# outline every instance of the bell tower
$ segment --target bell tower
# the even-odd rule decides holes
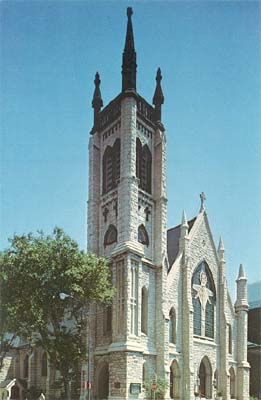
[[[94,122],[89,141],[89,189],[88,212],[88,250],[108,258],[111,266],[113,283],[117,290],[112,306],[105,308],[98,306],[94,309],[95,320],[91,329],[91,342],[90,356],[94,367],[87,374],[94,383],[94,395],[100,398],[106,395],[111,399],[128,399],[133,383],[141,383],[148,371],[156,368],[155,355],[158,351],[164,358],[164,332],[153,322],[158,319],[162,321],[162,302],[156,302],[156,298],[161,298],[166,284],[167,265],[166,258],[166,148],[165,130],[161,120],[161,110],[164,98],[161,86],[162,75],[159,68],[156,77],[156,86],[152,105],[138,94],[136,82],[137,65],[132,22],[132,9],[127,7],[127,29],[122,61],[122,92],[103,108],[100,86],[100,75],[96,73],[94,94],[92,104],[94,111]],[[163,340],[155,340],[160,336]],[[134,369],[127,365],[135,365]]]

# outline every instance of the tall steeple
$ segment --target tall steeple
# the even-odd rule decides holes
[[[136,59],[136,54],[134,44],[134,39],[132,23],[131,17],[133,13],[132,8],[128,6],[127,11],[127,17],[128,17],[126,37],[125,44],[122,61],[122,92],[127,90],[131,90],[136,91],[136,66],[137,68]]]
[[[100,86],[101,80],[100,82],[100,77],[98,72],[96,72],[94,83],[95,84],[95,88],[92,102],[92,106],[94,110],[94,129],[95,131],[98,126],[98,115],[103,105],[103,101],[101,95]]]
[[[155,92],[153,98],[153,103],[155,106],[155,120],[157,121],[161,121],[161,107],[164,102],[164,98],[161,86],[162,75],[161,74],[161,70],[162,69],[158,68],[156,78],[156,85]]]

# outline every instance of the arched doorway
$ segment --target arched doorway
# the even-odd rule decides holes
[[[180,399],[180,369],[177,361],[175,360],[174,360],[171,365],[170,370],[170,398],[175,399]]]
[[[98,372],[97,381],[97,388],[98,400],[103,400],[108,398],[109,394],[109,368],[107,363],[105,363],[99,368]]]
[[[11,389],[11,397],[9,397],[13,400],[19,400],[20,398],[20,390],[18,386],[17,385],[16,383]]]
[[[230,397],[231,399],[235,399],[235,372],[233,367],[232,366],[229,370],[230,378]]]
[[[205,356],[202,360],[200,364],[199,371],[199,389],[201,397],[206,398],[211,398],[212,396],[212,368],[209,359]]]

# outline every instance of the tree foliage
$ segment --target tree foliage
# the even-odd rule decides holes
[[[27,339],[29,344],[35,342],[46,351],[52,364],[61,372],[63,376],[72,374],[76,366],[84,359],[86,352],[86,343],[84,339],[86,319],[86,311],[90,302],[108,303],[112,299],[114,291],[110,283],[108,262],[103,258],[99,258],[92,254],[79,251],[77,243],[68,236],[59,228],[55,228],[52,235],[46,236],[40,231],[36,236],[31,234],[19,236],[15,235],[10,241],[10,247],[1,254],[0,261],[1,303],[2,307],[1,318],[1,332],[2,336],[8,332]]]

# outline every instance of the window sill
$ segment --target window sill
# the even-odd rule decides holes
[[[203,343],[217,347],[217,344],[216,344],[214,339],[206,337],[200,336],[196,336],[194,335],[193,337],[194,341],[202,344]]]

